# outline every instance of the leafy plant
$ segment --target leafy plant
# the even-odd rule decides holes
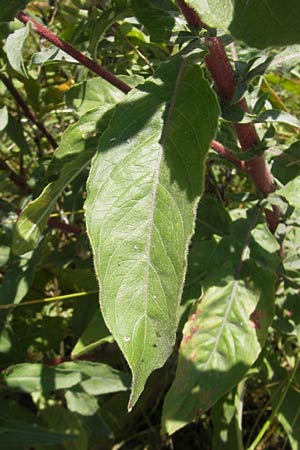
[[[272,5],[256,0],[219,1],[186,0],[81,0],[11,1],[0,10],[1,91],[0,106],[0,180],[1,190],[0,296],[1,404],[0,427],[3,437],[0,448],[38,449],[47,445],[54,449],[88,449],[199,448],[212,449],[299,448],[299,250],[299,83],[300,7],[297,0],[273,0]]]

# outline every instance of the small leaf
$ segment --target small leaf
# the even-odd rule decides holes
[[[170,0],[131,0],[131,5],[137,18],[147,29],[150,35],[152,42],[169,42],[175,23],[175,14],[178,14],[178,10]]]
[[[19,29],[10,34],[6,40],[4,47],[6,53],[10,64],[14,70],[16,70],[20,74],[27,77],[27,75],[23,60],[22,52],[25,41],[29,34],[30,30],[30,22],[28,22],[25,27]]]
[[[77,357],[89,352],[94,349],[106,342],[112,342],[113,340],[111,335],[104,322],[101,312],[97,310],[84,331],[78,340],[74,347],[72,351],[72,357]]]
[[[300,175],[292,180],[282,188],[275,193],[277,194],[284,197],[289,203],[291,205],[298,208],[300,204]]]
[[[218,105],[214,94],[192,57],[178,56],[162,66],[155,77],[131,92],[124,101],[117,106],[108,128],[100,140],[97,154],[93,160],[88,182],[88,192],[85,206],[88,234],[92,245],[96,272],[100,287],[100,301],[104,319],[125,356],[133,373],[132,393],[129,408],[133,406],[144,388],[145,382],[153,370],[162,366],[171,353],[175,340],[178,307],[184,280],[187,250],[194,226],[195,209],[203,188],[204,163],[210,142],[215,133],[218,115]]]
[[[294,178],[298,176],[300,172],[300,142],[298,141],[291,145],[288,149],[284,150],[281,154],[272,158],[272,172],[275,176],[281,183],[286,184]]]
[[[80,116],[84,114],[88,111],[95,108],[100,109],[102,108],[107,110],[107,104],[113,104],[117,103],[123,99],[124,95],[121,91],[100,78],[93,78],[73,86],[65,95],[67,106],[75,110]],[[131,86],[134,86],[143,82],[143,78],[139,76],[119,76],[122,80]]]
[[[259,122],[274,123],[281,123],[289,125],[293,127],[300,128],[300,123],[298,119],[293,115],[287,112],[278,110],[268,110],[263,112],[256,118],[256,122],[261,123]]]
[[[77,60],[76,60],[71,56],[67,53],[53,45],[39,52],[34,54],[31,61],[32,64],[41,65],[46,65],[57,62],[62,62],[75,64],[79,64]]]
[[[6,127],[8,123],[8,111],[6,106],[4,106],[4,107],[0,109],[0,131],[3,131]]]

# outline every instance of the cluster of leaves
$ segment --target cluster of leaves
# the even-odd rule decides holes
[[[169,0],[56,0],[42,1],[10,0],[0,10],[0,132],[0,184],[2,195],[0,203],[0,403],[1,448],[30,449],[109,449],[178,448],[233,449],[278,448],[300,448],[300,380],[298,361],[300,339],[299,154],[299,116],[300,69],[298,58],[300,48],[299,1],[273,0],[272,6],[259,0],[225,0],[220,10],[218,0],[177,2]],[[219,101],[205,63],[207,39],[217,35],[234,61],[236,84],[232,102]],[[84,64],[49,42],[48,28],[65,41],[122,80],[129,93],[90,72]],[[279,189],[265,199],[242,166],[257,156],[264,158]],[[259,144],[243,154],[238,146],[232,125],[255,124],[260,138]],[[190,4],[208,26],[202,30],[188,25],[182,11]],[[30,21],[24,26],[16,17],[21,8],[43,26],[46,34],[39,37]],[[230,148],[232,158],[228,161],[209,148],[213,138]],[[275,231],[270,232],[265,212],[274,208],[282,212]],[[242,111],[237,102],[246,98],[250,110]]]

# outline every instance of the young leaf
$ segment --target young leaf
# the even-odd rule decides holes
[[[300,187],[300,175],[292,180],[282,188],[283,189],[278,190],[277,194],[284,197],[291,205],[295,207],[299,207],[300,203],[300,191],[299,193]]]
[[[162,366],[171,353],[175,341],[177,310],[181,295],[185,273],[187,249],[193,231],[196,206],[203,188],[204,164],[209,145],[215,133],[219,111],[215,95],[202,75],[200,68],[193,63],[194,56],[188,57],[177,56],[159,70],[156,76],[130,93],[125,101],[116,106],[114,114],[107,130],[100,139],[98,151],[93,160],[88,183],[88,192],[85,206],[88,232],[94,254],[95,267],[100,287],[100,301],[105,321],[126,358],[133,374],[132,392],[129,405],[131,410],[144,388],[145,382],[153,370]]]
[[[195,312],[186,323],[180,348],[179,359],[176,377],[165,399],[162,422],[164,430],[171,434],[193,420],[209,408],[221,397],[239,382],[257,358],[261,350],[267,334],[267,330],[273,317],[274,274],[258,266],[254,261],[247,258],[247,249],[250,244],[250,227],[243,242],[239,239],[232,236],[223,238],[213,256],[207,269],[208,275],[202,282],[203,296]]]
[[[28,22],[25,27],[20,28],[9,35],[5,42],[4,49],[7,55],[9,62],[13,69],[23,76],[27,76],[23,60],[22,51],[25,41],[29,34],[30,30],[30,22]]]

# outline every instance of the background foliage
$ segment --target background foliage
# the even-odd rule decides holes
[[[122,0],[65,0],[33,1],[11,0],[0,7],[0,189],[0,371],[0,448],[31,449],[182,449],[300,448],[300,382],[298,364],[300,336],[299,179],[300,6],[298,0],[265,2],[253,0],[220,1]],[[56,46],[47,30],[71,45],[71,55]],[[39,24],[21,24],[30,16]],[[72,48],[80,52],[78,62]],[[109,71],[102,79],[102,67]]]

